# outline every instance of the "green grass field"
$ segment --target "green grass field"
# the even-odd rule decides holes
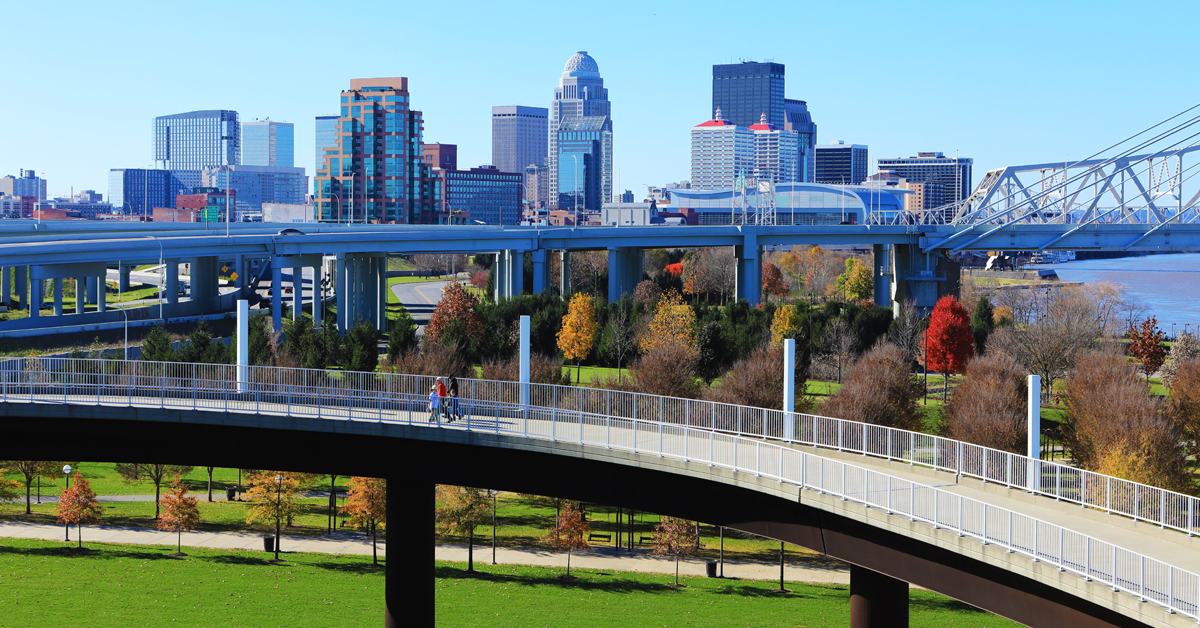
[[[78,554],[63,542],[4,539],[0,541],[0,601],[7,624],[23,626],[52,625],[107,627],[182,625],[208,627],[281,625],[294,627],[375,625],[383,620],[384,570],[373,568],[369,557],[287,553],[285,563],[271,564],[264,552],[186,548],[187,558],[169,557],[175,547],[86,544],[87,551]],[[683,577],[684,589],[671,588],[671,576],[574,569],[575,581],[560,580],[561,568],[480,565],[480,574],[466,575],[463,564],[438,562],[435,573],[439,627],[512,626],[786,626],[833,627],[849,623],[849,592],[846,586],[787,583],[790,593],[776,593],[778,582]],[[1015,623],[933,593],[915,590],[910,593],[910,620],[913,627],[972,626],[1011,626]]]

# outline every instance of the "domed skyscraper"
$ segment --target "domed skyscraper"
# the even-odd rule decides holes
[[[548,123],[549,147],[548,154],[551,203],[567,210],[577,208],[591,212],[599,212],[603,203],[612,201],[612,127],[610,103],[596,61],[584,51],[577,51],[566,63],[552,102]]]

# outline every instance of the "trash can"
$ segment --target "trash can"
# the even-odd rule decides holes
[[[275,539],[272,535],[263,537],[264,547],[264,551],[269,553],[274,552],[274,543]]]
[[[717,578],[717,572],[718,562],[715,560],[706,560],[706,573],[707,577],[712,578]]]
[[[226,488],[227,501],[235,501],[237,497],[237,488],[231,486]]]

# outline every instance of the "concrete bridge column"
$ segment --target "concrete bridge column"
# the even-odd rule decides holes
[[[875,244],[873,248],[873,301],[876,306],[891,307],[890,288],[891,267],[889,260],[892,253],[891,245]]]
[[[63,316],[63,286],[64,280],[60,278],[53,279],[54,303],[54,316]]]
[[[610,302],[619,301],[623,294],[631,294],[642,277],[642,250],[637,248],[623,247],[609,248],[608,287],[608,298]]]
[[[745,237],[745,244],[741,246],[735,246],[735,256],[738,266],[736,286],[736,298],[747,300],[750,305],[757,305],[761,299],[761,248],[758,244],[756,235],[748,233]]]
[[[397,477],[387,481],[387,529],[395,538],[404,539],[404,543],[390,549],[385,560],[385,628],[411,627],[433,628],[435,624],[435,504],[434,483],[414,481]]]
[[[524,251],[512,250],[508,252],[509,268],[511,278],[510,289],[510,296],[515,297],[521,295],[524,291]]]
[[[18,310],[26,309],[29,304],[27,279],[28,281],[28,266],[15,266],[16,308]]]
[[[934,307],[940,297],[948,295],[958,296],[960,265],[951,261],[937,251],[925,253],[916,244],[898,244],[893,246],[892,257],[891,304],[895,313],[908,298],[915,302],[916,307],[927,311]]]
[[[377,314],[378,310],[378,266],[375,258],[363,258],[362,263],[363,272],[362,291],[362,302],[361,319],[378,328]]]
[[[204,256],[191,258],[191,276],[190,295],[193,300],[214,298],[219,296],[219,262],[217,256]]]
[[[388,332],[388,300],[389,288],[387,272],[388,266],[388,257],[385,255],[376,259],[378,266],[377,279],[378,319],[379,323],[377,327],[379,331]],[[318,281],[314,276],[314,287]]]
[[[348,304],[347,293],[348,286],[347,275],[347,261],[345,253],[338,253],[336,259],[336,275],[334,284],[337,312],[337,327],[339,332],[344,334],[347,330],[346,322],[346,317]]]
[[[76,307],[76,314],[81,314],[85,313],[85,306],[87,299],[87,289],[86,291],[87,282],[85,277],[75,277]]]
[[[233,271],[237,276],[235,280],[235,287],[240,289],[245,287],[247,284],[245,276],[246,272],[246,263],[245,255],[239,253],[235,258]]]
[[[282,331],[282,304],[283,300],[282,277],[282,270],[278,264],[272,264],[272,297],[271,301],[272,323],[272,329],[277,333]]]
[[[165,284],[160,288],[165,291],[167,303],[175,306],[178,302],[178,269],[179,259],[168,259],[164,260],[165,268]]]
[[[907,628],[909,624],[909,583],[856,565],[851,565],[851,573],[850,628]]]
[[[322,323],[322,312],[323,308],[322,289],[322,282],[324,275],[324,259],[320,265],[313,269],[312,292],[312,313],[314,329],[319,328]]]
[[[531,252],[532,258],[533,272],[532,285],[529,290],[533,294],[541,294],[547,292],[549,288],[549,277],[547,259],[547,251],[544,249],[537,249]]]
[[[9,303],[12,291],[10,281],[11,267],[0,267],[0,303]]]
[[[565,298],[569,295],[571,290],[570,281],[570,250],[562,250],[559,252],[560,260],[560,280],[559,284],[560,296]]]
[[[130,285],[131,281],[130,278],[133,266],[127,265],[119,265],[119,271],[118,290],[121,292],[126,292],[130,290]]]
[[[508,298],[513,295],[512,284],[512,251],[506,250],[502,250],[496,254],[496,260],[493,267],[494,299],[497,301],[502,298]]]
[[[86,304],[97,304],[97,311],[101,312],[105,312],[106,283],[102,277],[96,276],[89,276],[85,278],[86,294]],[[77,300],[80,295],[77,294]]]
[[[40,314],[40,309],[43,299],[44,280],[35,278],[31,281],[29,317],[32,319],[38,318]]]
[[[303,289],[304,267],[296,267],[292,269],[291,282],[292,292],[292,320],[295,321],[302,315],[303,303],[302,295]]]

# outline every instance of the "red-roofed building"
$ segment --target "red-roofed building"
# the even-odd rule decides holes
[[[731,187],[738,174],[749,174],[753,166],[753,133],[748,129],[722,119],[721,110],[718,106],[713,119],[694,126],[691,132],[691,184],[693,189],[715,189]]]

